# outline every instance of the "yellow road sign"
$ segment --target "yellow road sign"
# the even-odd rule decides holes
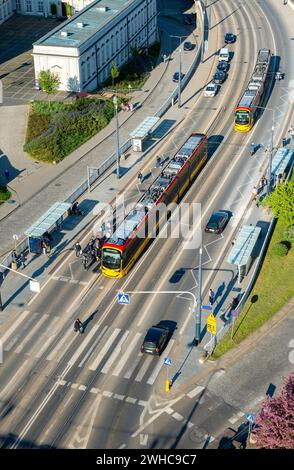
[[[207,331],[215,335],[216,335],[217,331],[217,327],[216,320],[213,314],[212,313],[208,316],[207,321]]]

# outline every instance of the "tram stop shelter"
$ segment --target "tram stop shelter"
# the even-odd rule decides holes
[[[38,254],[42,252],[42,238],[46,232],[51,233],[54,229],[59,228],[64,218],[67,217],[69,210],[71,206],[71,203],[61,202],[57,202],[49,208],[33,225],[28,228],[25,232],[28,238],[28,242],[29,248],[30,253],[36,253]]]
[[[143,142],[150,133],[155,124],[159,121],[160,118],[155,116],[147,116],[135,130],[130,133],[130,136],[132,140],[132,150],[135,152],[142,152],[143,146]]]
[[[250,225],[245,225],[241,227],[241,228],[236,238],[233,246],[228,256],[227,261],[231,264],[236,265],[238,269],[238,281],[239,283],[243,280],[244,276],[248,273],[252,262],[254,250],[257,240],[259,238],[262,228]]]
[[[275,154],[273,158],[271,170],[271,174],[275,184],[279,181],[279,175],[283,175],[287,167],[292,160],[294,156],[294,149],[292,148],[279,148]]]

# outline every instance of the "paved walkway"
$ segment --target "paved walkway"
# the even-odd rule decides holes
[[[56,201],[66,199],[87,175],[87,166],[100,166],[115,150],[115,124],[113,120],[106,128],[74,152],[62,162],[56,166],[46,166],[44,172],[44,166],[36,163],[9,184],[13,194],[14,203],[3,204],[0,208],[1,225],[5,222],[5,230],[0,231],[0,254],[3,254],[11,248],[13,234],[17,234],[21,239],[26,228]],[[141,91],[134,93],[132,101],[141,105],[134,113],[124,112],[119,112],[120,128],[120,140],[121,144],[129,139],[129,134],[146,116],[154,114],[167,99],[175,88],[176,84],[172,82],[172,76],[177,69],[177,63],[174,59],[178,56],[178,51],[174,49],[175,43],[170,36],[172,31],[186,33],[185,25],[179,22],[177,27],[167,19],[161,19],[163,26],[161,30],[162,53],[171,54],[171,60],[165,63],[161,61],[155,69]],[[197,48],[192,52],[186,52],[182,54],[183,60],[183,73],[187,70],[194,59]],[[186,27],[189,33],[192,28]],[[196,41],[191,36],[190,41]],[[5,152],[5,147],[1,150]]]

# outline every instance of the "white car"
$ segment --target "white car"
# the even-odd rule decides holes
[[[211,97],[215,96],[218,90],[218,85],[212,82],[211,82],[205,87],[204,92],[204,96]]]

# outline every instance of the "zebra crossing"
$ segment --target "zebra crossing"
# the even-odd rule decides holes
[[[106,325],[95,324],[82,336],[75,334],[71,328],[66,330],[63,336],[57,342],[57,335],[68,320],[60,316],[52,316],[35,312],[24,311],[0,339],[3,345],[4,354],[8,352],[23,355],[28,358],[38,359],[44,357],[48,362],[58,363],[76,340],[80,340],[73,354],[67,362],[70,367],[74,366],[82,370],[105,375],[110,375],[137,382],[143,382],[149,385],[153,385],[158,377],[163,366],[163,357],[155,357],[141,353],[140,347],[145,335],[145,331],[125,330]],[[169,354],[176,340],[170,339],[164,351],[164,356]]]

